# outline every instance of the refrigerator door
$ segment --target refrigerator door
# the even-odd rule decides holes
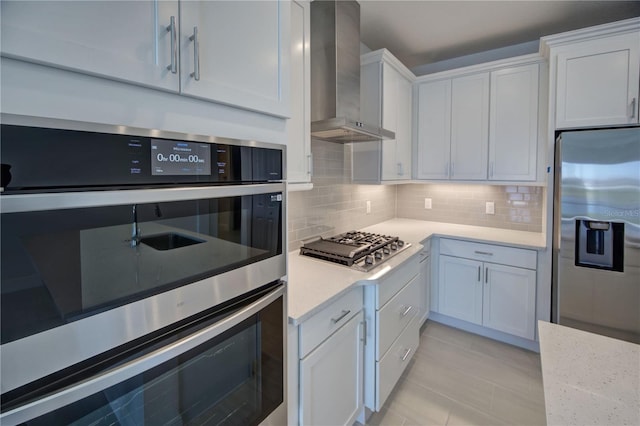
[[[633,342],[640,343],[640,128],[563,132],[556,145],[556,172],[554,202],[554,233],[553,296],[552,319],[560,324]]]

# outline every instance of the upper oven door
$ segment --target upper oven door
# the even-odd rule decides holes
[[[284,276],[287,268],[283,251],[284,183],[140,190],[8,195],[2,197],[1,216],[1,331],[2,393],[26,384],[215,306],[222,304]]]

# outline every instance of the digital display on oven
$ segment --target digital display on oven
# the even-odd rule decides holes
[[[211,144],[204,143],[151,139],[151,174],[155,176],[164,175],[211,175]]]

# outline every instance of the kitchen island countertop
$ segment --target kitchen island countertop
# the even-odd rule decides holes
[[[640,345],[587,332],[556,324],[538,321],[540,340],[541,358],[547,425],[640,425]]]
[[[413,244],[410,248],[369,272],[360,272],[341,265],[300,255],[298,250],[290,252],[288,258],[288,310],[289,322],[296,326],[345,293],[354,286],[372,284],[392,269],[398,266],[422,249],[421,242],[433,236],[442,237],[461,238],[472,241],[513,246],[532,249],[543,249],[545,245],[544,234],[530,232],[444,223],[399,218],[390,220],[362,229],[363,231],[398,236],[404,241]]]

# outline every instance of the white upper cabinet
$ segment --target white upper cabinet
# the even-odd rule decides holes
[[[310,70],[309,66],[310,54],[309,48],[310,26],[310,5],[308,1],[291,1],[291,88],[291,117],[287,122],[287,182],[292,183],[309,183],[312,175],[312,161],[310,145]]]
[[[638,124],[638,106],[640,71],[640,32],[637,32],[577,43],[558,53],[557,59],[556,104],[556,128],[588,127],[593,126]]]
[[[538,138],[538,98],[539,64],[530,64],[491,72],[490,118],[489,133],[489,180],[512,181],[532,181],[536,179],[537,142]]]
[[[482,73],[465,77],[456,78],[452,80],[451,123],[451,178],[455,180],[487,180],[487,163],[489,112],[489,73]]]
[[[180,38],[181,58],[181,89],[183,93],[278,116],[288,116],[290,110],[289,99],[289,74],[290,38],[289,33],[290,3],[285,1],[182,1],[180,5],[182,34]]]
[[[177,1],[7,1],[0,2],[2,55],[14,58],[134,83],[175,92],[179,92],[178,53],[177,39],[179,30]],[[173,63],[174,74],[170,69]]]
[[[550,131],[557,129],[627,125],[638,124],[640,88],[640,17],[629,19],[544,37],[541,40],[541,50],[549,60],[550,74]]]
[[[417,110],[415,116],[416,150],[415,178],[425,180],[494,181],[510,182],[535,181],[538,176],[539,102],[540,58],[534,55],[444,72],[419,78],[415,89]]]
[[[395,139],[371,142],[359,142],[352,145],[352,163],[353,180],[357,182],[373,183],[385,181],[411,180],[412,146],[412,83],[415,76],[385,49],[361,56],[361,122],[378,125],[395,133]]]
[[[174,92],[285,118],[289,113],[289,31],[290,3],[282,1],[130,1],[2,1],[2,55],[14,58]]]
[[[449,179],[450,159],[451,115],[451,80],[440,80],[442,81],[429,82],[418,85],[417,120],[417,151],[416,178],[421,179]]]

